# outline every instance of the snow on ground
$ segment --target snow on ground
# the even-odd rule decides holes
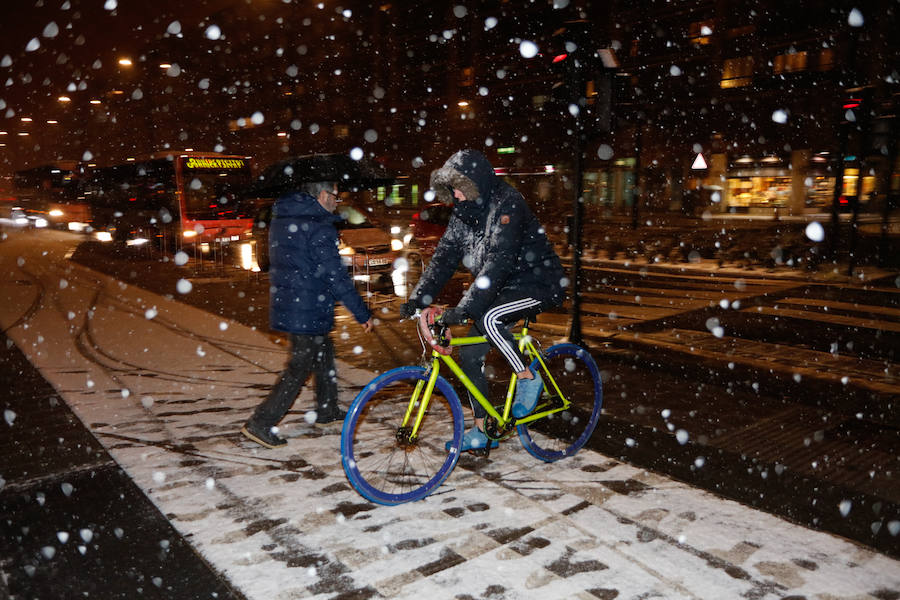
[[[287,353],[262,333],[60,260],[60,251],[34,248],[23,237],[9,236],[18,256],[0,256],[0,278],[20,285],[3,285],[0,323],[125,470],[198,551],[250,599],[330,598],[342,593],[353,597],[416,598],[757,598],[886,598],[900,593],[900,563],[829,534],[816,532],[587,450],[559,464],[541,464],[510,440],[483,462],[465,455],[443,487],[423,502],[385,508],[368,503],[349,486],[340,464],[338,428],[319,428],[306,422],[305,413],[315,405],[310,391],[304,391],[281,429],[290,442],[285,449],[265,450],[243,440],[238,429],[277,378]],[[372,375],[340,363],[341,402],[346,406]],[[128,530],[129,523],[110,524]]]

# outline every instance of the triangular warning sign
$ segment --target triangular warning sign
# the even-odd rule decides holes
[[[703,153],[698,153],[692,164],[691,169],[694,170],[703,170],[708,168],[708,164],[702,154]]]

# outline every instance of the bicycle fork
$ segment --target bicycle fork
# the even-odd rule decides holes
[[[401,423],[395,435],[397,442],[403,447],[413,447],[417,443],[419,431],[438,377],[438,370],[433,368],[428,371],[429,376],[427,381],[423,380],[418,381],[409,402]]]

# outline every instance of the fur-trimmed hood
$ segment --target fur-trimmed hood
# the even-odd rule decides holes
[[[449,204],[454,202],[453,189],[460,189],[469,201],[474,201],[480,206],[484,207],[489,201],[497,180],[492,166],[484,155],[479,150],[465,149],[457,152],[448,159],[442,167],[432,172],[430,182],[431,187],[435,192],[440,201]]]

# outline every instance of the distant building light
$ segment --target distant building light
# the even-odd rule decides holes
[[[8,135],[8,132],[6,131],[0,131],[0,135]]]
[[[159,68],[164,69],[168,69],[172,67],[172,64],[170,63],[160,63],[159,66]]]
[[[18,135],[21,136],[27,136],[30,134],[27,132],[18,132]]]
[[[498,147],[497,149],[497,153],[500,154],[514,154],[516,151],[515,147]]]
[[[461,100],[458,102],[458,106],[464,108],[469,106],[471,104],[467,101],[465,100]]]
[[[56,120],[47,120],[46,123],[49,124],[58,124],[58,121]]]
[[[132,63],[131,59],[127,58],[121,58],[118,60],[118,64],[122,66],[132,66],[133,63]]]
[[[64,103],[71,102],[71,98],[67,96],[60,96],[59,98],[58,96],[58,101]]]
[[[22,117],[21,120],[23,122],[32,122],[33,120],[32,118],[28,117]]]
[[[287,137],[287,133],[285,132],[278,132],[277,135],[279,137]]]
[[[97,105],[101,104],[101,101],[96,99],[92,99],[94,100],[90,100],[90,104]]]

